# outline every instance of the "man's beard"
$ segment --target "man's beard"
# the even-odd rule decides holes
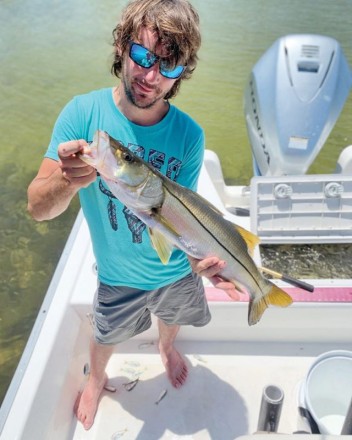
[[[157,94],[151,101],[145,102],[142,100],[137,100],[133,92],[132,86],[131,82],[129,85],[124,79],[122,79],[122,83],[124,88],[125,94],[129,102],[133,105],[140,109],[147,109],[151,108],[160,100],[164,99],[164,95]]]

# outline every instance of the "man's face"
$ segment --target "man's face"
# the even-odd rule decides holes
[[[128,50],[125,52],[122,73],[122,82],[126,96],[130,103],[141,109],[145,109],[150,108],[157,104],[162,102],[165,96],[173,86],[177,79],[168,79],[161,75],[159,69],[159,61],[150,68],[145,68],[138,65],[129,57]],[[143,29],[140,34],[137,43],[141,44],[145,47],[159,56],[165,56],[165,50],[157,41],[156,35],[147,29]]]

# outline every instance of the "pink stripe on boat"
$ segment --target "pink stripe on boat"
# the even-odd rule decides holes
[[[308,292],[295,287],[285,287],[284,290],[293,298],[294,302],[352,302],[352,286],[350,287],[315,287],[314,292]],[[232,301],[225,292],[214,287],[206,287],[206,296],[209,301],[219,301],[221,302]],[[248,300],[245,295],[241,294],[241,302],[245,302]]]

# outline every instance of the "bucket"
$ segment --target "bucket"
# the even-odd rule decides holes
[[[330,351],[319,356],[314,362],[310,368],[303,384],[304,405],[316,423],[321,434],[340,435],[352,397],[352,352],[346,351]]]

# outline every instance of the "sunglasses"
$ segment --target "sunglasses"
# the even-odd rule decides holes
[[[179,65],[173,68],[168,67],[168,63],[157,55],[152,52],[143,46],[134,42],[130,42],[130,46],[129,57],[138,65],[144,68],[150,68],[156,64],[159,60],[159,70],[161,75],[169,79],[175,79],[179,78],[184,71],[186,67]]]

